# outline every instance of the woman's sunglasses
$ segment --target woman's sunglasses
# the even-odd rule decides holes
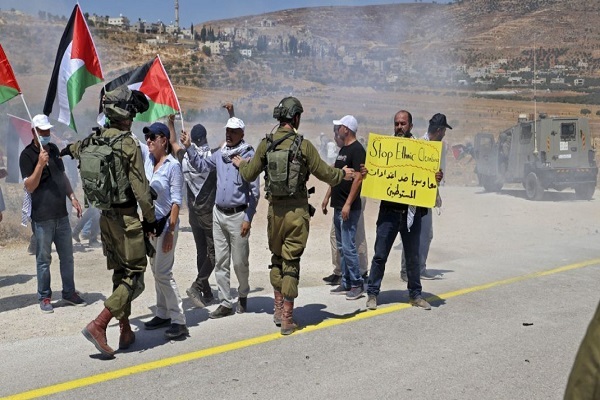
[[[157,135],[154,133],[146,133],[145,135],[144,133],[145,140],[155,141],[158,136],[163,136],[161,135]]]

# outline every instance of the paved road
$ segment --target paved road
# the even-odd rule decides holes
[[[206,310],[189,316],[191,337],[181,342],[164,342],[161,332],[140,331],[134,349],[111,360],[100,360],[78,331],[69,336],[35,338],[1,344],[0,396],[17,394],[17,398],[53,394],[50,398],[139,398],[155,399],[220,398],[257,399],[355,398],[468,399],[561,399],[576,350],[599,300],[600,262],[596,225],[599,203],[567,200],[532,203],[508,191],[500,195],[482,194],[472,188],[446,188],[451,205],[436,224],[434,265],[445,272],[445,280],[424,282],[424,287],[434,306],[430,312],[407,306],[407,292],[398,279],[398,252],[393,252],[377,311],[365,311],[365,299],[347,301],[342,297],[329,295],[327,286],[302,287],[296,317],[307,328],[289,337],[281,337],[272,323],[270,293],[262,291],[253,294],[249,303],[250,312],[216,321],[208,320]],[[475,196],[476,205],[485,202],[486,206],[464,206],[465,196]],[[4,321],[4,329],[19,329],[19,321]],[[114,326],[109,331],[109,342],[116,343],[119,336]]]

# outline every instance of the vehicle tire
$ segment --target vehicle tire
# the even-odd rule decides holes
[[[596,188],[595,184],[591,183],[586,183],[588,184],[580,184],[576,186],[575,187],[575,191],[577,199],[586,200],[591,200],[593,197]]]
[[[537,176],[534,172],[530,172],[525,178],[525,182],[526,197],[530,200],[542,200],[544,193],[544,189],[541,184]]]

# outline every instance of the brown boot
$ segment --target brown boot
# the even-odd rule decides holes
[[[284,302],[284,298],[281,292],[277,290],[274,290],[274,311],[273,320],[276,326],[281,326],[282,320],[283,306]]]
[[[124,318],[119,321],[120,331],[119,345],[119,349],[123,350],[124,349],[128,349],[135,341],[135,335],[131,328],[128,318]]]
[[[89,323],[82,331],[82,334],[104,355],[111,358],[114,354],[114,350],[108,346],[106,336],[106,330],[109,323],[113,316],[108,308],[104,308],[97,318]]]
[[[293,315],[294,301],[289,301],[284,299],[281,326],[281,335],[289,335],[295,331],[298,327],[296,323],[295,323],[293,319]]]

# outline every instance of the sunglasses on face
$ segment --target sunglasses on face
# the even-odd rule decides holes
[[[154,133],[146,133],[145,135],[144,133],[145,140],[148,141],[148,140],[152,141],[152,142],[156,140],[156,138],[161,136],[163,135],[157,135]]]

